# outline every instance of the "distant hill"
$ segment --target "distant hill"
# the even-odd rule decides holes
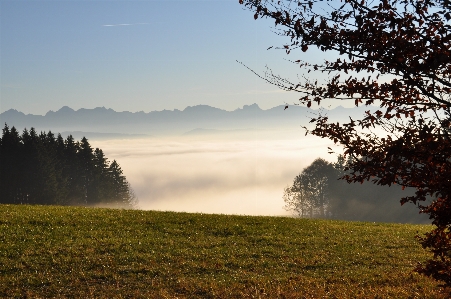
[[[2,124],[7,123],[10,127],[15,126],[18,130],[33,127],[38,131],[75,132],[79,131],[92,134],[106,134],[130,134],[135,137],[141,134],[157,136],[170,134],[179,135],[192,131],[187,134],[199,134],[201,130],[213,132],[213,130],[222,131],[249,129],[259,129],[297,127],[308,124],[310,119],[320,113],[326,113],[331,118],[343,121],[348,119],[347,115],[360,116],[369,108],[348,108],[338,107],[332,110],[315,110],[299,106],[291,106],[285,110],[283,105],[265,110],[261,109],[256,103],[232,111],[228,111],[206,105],[188,106],[182,111],[177,109],[173,110],[153,111],[148,113],[142,112],[119,112],[103,107],[99,107],[92,109],[84,109],[74,110],[66,105],[57,111],[50,111],[43,115],[25,114],[16,110],[11,109],[0,114],[0,120]]]

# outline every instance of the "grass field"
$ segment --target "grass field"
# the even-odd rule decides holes
[[[26,206],[0,205],[0,297],[5,298],[272,298],[449,298],[437,286],[436,282],[412,272],[416,263],[429,257],[414,239],[416,233],[430,230],[429,226],[314,220],[274,217],[259,217],[197,214],[46,206]]]

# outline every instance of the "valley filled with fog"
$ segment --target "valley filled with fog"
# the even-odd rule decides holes
[[[118,160],[139,201],[139,208],[144,209],[210,213],[261,215],[290,215],[283,209],[284,203],[282,197],[284,187],[291,184],[294,177],[319,156],[334,161],[336,156],[327,154],[330,141],[311,136],[304,136],[304,130],[300,128],[293,130],[259,130],[216,132],[194,132],[190,134],[166,137],[100,140],[90,139],[92,146],[102,148],[108,158]]]
[[[43,115],[33,115],[11,110],[0,114],[0,120],[21,131],[32,126],[38,131],[60,132],[64,138],[71,134],[77,141],[86,136],[93,148],[101,148],[110,161],[115,159],[119,163],[138,198],[140,209],[166,210],[192,212],[257,215],[290,215],[283,209],[284,203],[282,197],[284,188],[292,183],[294,177],[298,174],[316,158],[321,157],[334,162],[337,156],[327,154],[327,147],[332,145],[331,141],[312,136],[306,136],[303,127],[318,111],[294,105],[285,110],[283,105],[264,110],[256,104],[244,106],[233,111],[227,111],[205,105],[199,105],[181,110],[142,112],[118,112],[104,107],[74,110],[65,106],[57,111],[50,111]],[[340,107],[326,112],[338,119],[346,119],[351,111],[360,115],[364,111]]]

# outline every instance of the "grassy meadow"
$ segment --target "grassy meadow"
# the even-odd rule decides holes
[[[216,215],[73,207],[0,205],[0,298],[449,298],[433,280],[411,272],[415,264],[430,257],[414,239],[415,234],[430,230],[429,226],[298,219],[294,218]]]

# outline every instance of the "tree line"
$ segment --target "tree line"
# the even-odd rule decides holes
[[[411,209],[401,208],[400,199],[404,196],[414,194],[412,189],[404,189],[399,185],[385,186],[378,186],[367,182],[362,184],[350,184],[341,178],[348,174],[347,170],[352,163],[351,159],[346,159],[340,154],[334,164],[318,157],[298,175],[293,179],[293,183],[284,189],[283,197],[285,204],[284,208],[299,217],[308,218],[324,218],[346,220],[415,223],[427,223],[427,217],[420,215],[417,207],[412,205]]]
[[[56,137],[51,131],[38,133],[32,127],[30,130],[24,129],[21,136],[14,126],[10,128],[5,124],[0,141],[0,203],[7,204],[75,205],[93,206],[102,205],[117,207],[134,208],[137,203],[137,199],[119,164],[114,160],[110,163],[100,148],[93,149],[85,137],[76,142],[71,134],[64,140],[60,133]]]

